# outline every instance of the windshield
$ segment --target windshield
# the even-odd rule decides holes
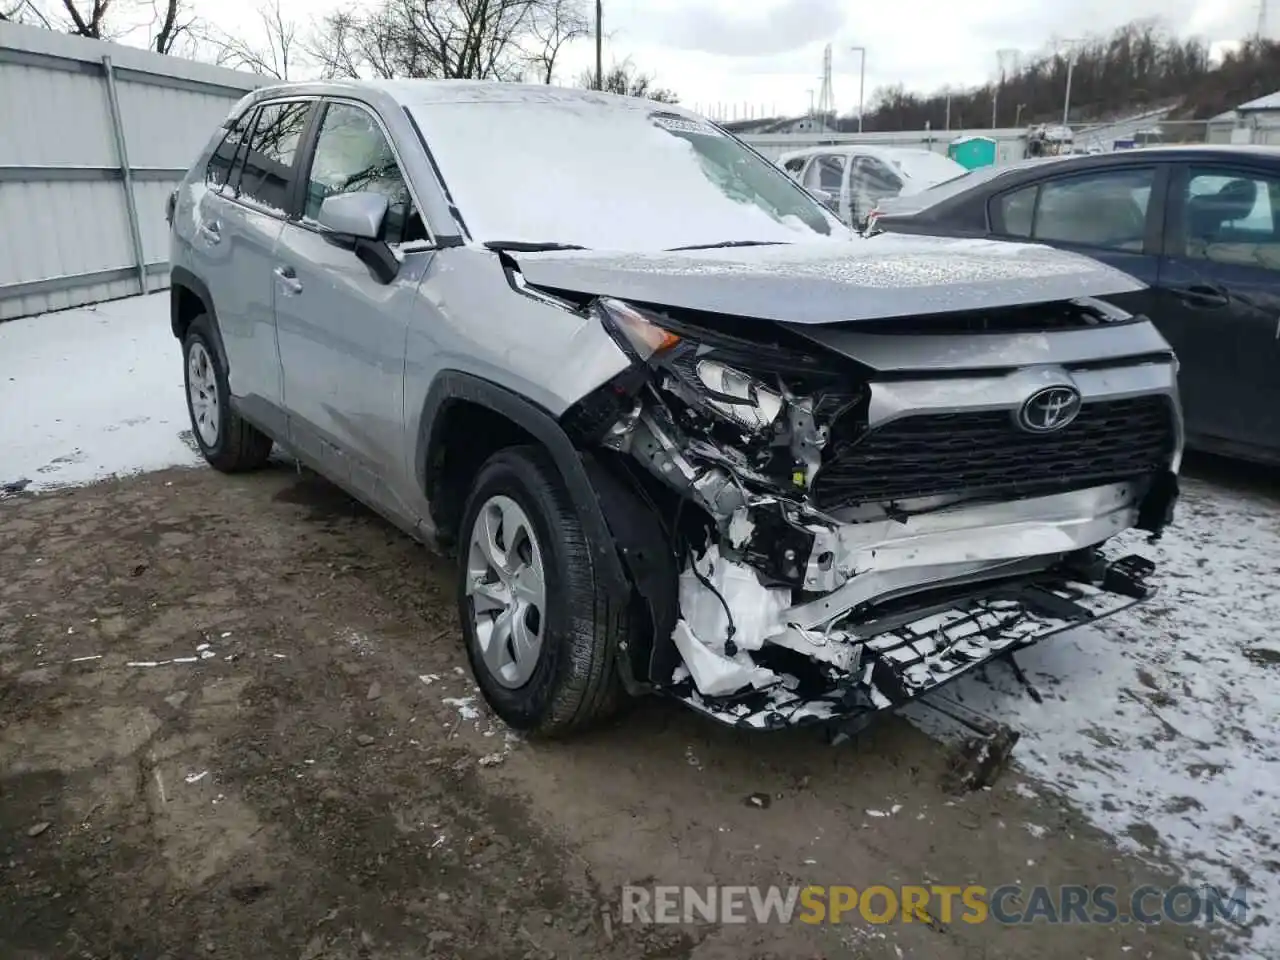
[[[953,179],[967,172],[965,168],[949,158],[930,151],[921,150],[896,152],[891,158],[895,166],[908,178],[926,183],[938,183]]]
[[[430,103],[410,106],[453,200],[475,241],[572,244],[592,249],[642,252],[689,246],[753,241],[782,243],[847,239],[853,235],[781,170],[709,124],[674,112],[658,102],[557,96],[549,91],[545,98],[503,102]]]

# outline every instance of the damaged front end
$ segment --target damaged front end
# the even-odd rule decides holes
[[[868,352],[829,349],[780,324],[725,318],[598,298],[585,304],[634,360],[630,368],[573,407],[563,419],[590,468],[621,552],[652,622],[652,642],[623,652],[630,686],[661,689],[722,722],[759,729],[856,718],[897,707],[972,668],[1067,629],[1110,615],[1148,597],[1151,563],[1136,555],[1110,561],[1100,548],[1111,537],[1134,526],[1156,536],[1171,517],[1182,441],[1172,356],[1127,356],[1104,347],[1113,310],[1090,300],[1054,306],[1053,323],[1094,331],[1098,356],[1011,358],[981,370],[939,368],[947,339],[908,331],[900,335],[912,362],[885,370],[883,336]],[[1023,311],[1008,322],[1026,324]]]

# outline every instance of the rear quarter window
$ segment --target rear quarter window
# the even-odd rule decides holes
[[[249,109],[232,123],[211,156],[205,171],[206,184],[212,187],[219,188],[225,185],[230,185],[234,188],[235,181],[240,175],[235,163],[244,158],[239,156],[239,148],[243,143],[255,110]]]

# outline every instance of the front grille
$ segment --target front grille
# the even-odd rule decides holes
[[[1137,478],[1164,468],[1176,442],[1172,407],[1163,395],[1086,403],[1075,420],[1061,431],[1041,436],[1019,430],[1008,411],[970,412],[908,416],[891,422],[860,437],[851,436],[853,415],[848,414],[834,425],[828,457],[814,481],[811,494],[819,507],[827,509],[866,503],[880,503],[938,496],[1017,498],[1042,495]]]

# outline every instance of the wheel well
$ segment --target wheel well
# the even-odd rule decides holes
[[[184,339],[191,322],[199,315],[207,312],[207,308],[202,299],[193,291],[189,288],[180,284],[172,284],[171,289],[171,324],[174,335],[180,340]]]
[[[467,496],[481,467],[496,452],[507,447],[539,442],[536,437],[502,414],[485,405],[462,399],[453,399],[441,410],[432,428],[430,444],[427,454],[426,493],[439,540],[445,545],[456,542]]]

